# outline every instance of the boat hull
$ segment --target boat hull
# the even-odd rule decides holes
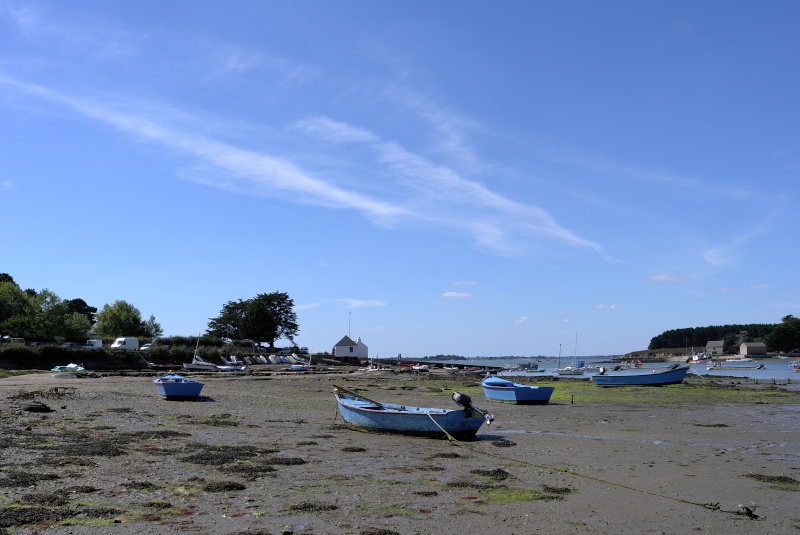
[[[479,429],[486,420],[476,411],[472,411],[470,416],[465,409],[448,410],[437,408],[406,407],[401,405],[376,403],[340,392],[335,392],[339,410],[345,422],[351,426],[371,431],[440,438],[449,435],[461,439],[474,437]]]
[[[84,374],[87,372],[83,366],[76,364],[68,364],[70,365],[56,366],[50,370],[54,372],[65,373],[80,374]]]
[[[752,359],[727,359],[729,360],[724,360],[709,362],[707,369],[707,371],[725,369],[764,369],[764,365]]]
[[[610,375],[600,374],[594,375],[590,378],[599,386],[659,386],[682,383],[689,368],[685,366],[675,368],[662,371],[654,371],[651,373],[625,373]]]
[[[195,400],[199,398],[202,389],[204,385],[197,381],[191,380],[175,374],[168,374],[154,380],[157,395],[162,398],[169,400]]]
[[[524,385],[497,378],[487,378],[482,381],[482,387],[486,398],[490,400],[516,404],[548,404],[554,389],[555,388],[540,386]]]

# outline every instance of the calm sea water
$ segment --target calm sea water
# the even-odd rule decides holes
[[[711,377],[737,377],[758,380],[785,382],[789,380],[800,382],[800,372],[794,372],[791,366],[793,359],[756,359],[756,363],[764,365],[764,369],[723,369],[707,370],[707,364],[696,364],[690,367],[689,374],[696,374]],[[556,376],[555,368],[559,367],[559,360],[555,358],[521,359],[508,359],[498,358],[480,359],[476,358],[451,362],[454,364],[481,367],[487,366],[494,367],[502,367],[506,365],[514,367],[524,363],[536,363],[540,369],[545,368],[545,373],[511,372],[499,372],[504,376]],[[595,366],[604,364],[609,367],[610,357],[578,357],[578,361],[584,361],[586,366]],[[661,369],[672,366],[674,362],[645,364],[644,370]],[[572,363],[574,359],[561,357],[560,366],[565,366]],[[588,378],[596,372],[588,369],[584,376]]]

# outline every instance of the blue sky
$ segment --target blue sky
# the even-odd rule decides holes
[[[668,329],[736,323],[777,323],[787,314],[800,315],[797,236],[800,133],[798,2],[474,1],[407,2],[317,1],[23,2],[0,0],[0,224],[3,230],[0,267],[24,288],[49,289],[65,299],[81,298],[97,308],[121,298],[161,323],[166,335],[197,335],[228,301],[281,290],[293,297],[300,326],[299,344],[324,352],[345,335],[362,338],[373,356],[456,354],[465,356],[542,355],[577,352],[584,355],[621,353],[646,348],[651,338]]]

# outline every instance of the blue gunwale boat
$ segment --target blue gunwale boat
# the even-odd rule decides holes
[[[188,379],[176,374],[166,374],[153,381],[158,395],[163,398],[169,400],[189,400],[198,399],[204,383]]]
[[[346,423],[356,428],[372,431],[441,438],[449,435],[455,438],[461,439],[474,437],[481,426],[485,423],[490,424],[493,420],[493,415],[472,406],[470,397],[455,391],[452,396],[453,401],[463,407],[458,409],[423,408],[376,402],[359,394],[341,387],[335,387],[334,394],[337,400],[339,411]]]
[[[599,386],[659,386],[682,383],[689,367],[676,364],[671,367],[661,371],[657,370],[653,370],[649,373],[635,372],[637,373],[630,373],[622,372],[617,374],[607,375],[602,367],[599,373],[591,377],[594,382]]]
[[[548,404],[555,387],[527,385],[517,383],[497,377],[492,376],[484,378],[481,384],[486,398],[495,401],[519,404]]]

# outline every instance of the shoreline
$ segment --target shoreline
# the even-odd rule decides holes
[[[79,379],[48,374],[19,375],[0,380],[0,448],[4,460],[0,476],[0,533],[29,533],[47,526],[48,533],[152,533],[295,534],[527,533],[684,533],[692,531],[749,535],[754,529],[773,534],[800,530],[800,514],[796,506],[800,475],[800,393],[795,385],[745,384],[736,379],[656,388],[604,389],[562,379],[551,382],[557,387],[550,405],[518,406],[485,401],[476,378],[398,374],[296,373],[261,375],[197,375],[205,385],[201,402],[173,402],[157,398],[152,382],[157,373]],[[336,382],[362,390],[373,399],[407,405],[453,407],[448,390],[466,391],[477,406],[495,413],[496,422],[479,430],[476,440],[455,444],[448,441],[353,431],[344,426],[332,394]],[[42,399],[54,412],[24,412],[25,394],[55,388],[76,389],[73,397]],[[13,526],[15,517],[40,514],[40,522]],[[755,502],[754,518],[742,513],[751,502]],[[718,504],[716,511],[701,505]],[[25,479],[45,475],[54,479]]]

